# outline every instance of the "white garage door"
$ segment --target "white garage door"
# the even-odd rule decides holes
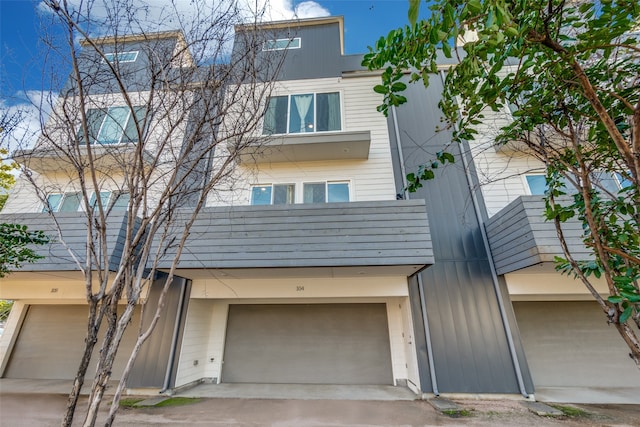
[[[640,382],[640,374],[632,361],[628,356],[629,351],[613,326],[608,326],[606,320],[596,302],[514,302],[513,304],[531,373],[536,387],[637,387]]]
[[[84,348],[88,310],[87,306],[77,305],[30,305],[16,341],[4,374],[5,378],[46,379],[74,379]],[[131,327],[125,334],[114,366],[112,379],[116,379],[120,377],[135,341],[135,327]],[[95,371],[99,346],[98,341],[87,375],[92,376]],[[137,324],[139,317],[134,315],[133,325]]]
[[[222,378],[223,382],[241,383],[368,384],[393,384],[387,317],[385,304],[291,304],[287,305],[231,305],[229,311]]]

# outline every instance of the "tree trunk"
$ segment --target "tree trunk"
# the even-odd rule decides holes
[[[627,324],[615,323],[616,328],[620,334],[627,344],[631,351],[632,352],[628,354],[640,370],[640,343],[637,336],[631,327]]]
[[[72,423],[82,387],[83,387],[85,377],[97,339],[100,324],[102,316],[102,311],[96,315],[97,304],[91,301],[89,309],[88,329],[84,352],[74,380],[73,386],[68,398],[65,413],[61,425],[63,427],[70,427]]]
[[[103,343],[102,352],[98,365],[98,370],[92,388],[89,404],[84,422],[82,427],[91,427],[95,425],[99,409],[106,389],[111,378],[113,365],[121,341],[127,326],[130,322],[134,312],[135,304],[128,304],[122,315],[118,319],[117,312],[117,300],[115,297],[111,302],[112,306],[110,313],[108,327]]]

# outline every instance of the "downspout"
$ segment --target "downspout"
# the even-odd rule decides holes
[[[182,319],[182,314],[185,294],[187,289],[186,282],[183,278],[182,281],[182,288],[180,293],[178,309],[176,313],[176,319],[174,324],[174,328],[167,367],[162,388],[159,392],[159,394],[163,394],[169,389],[171,376],[177,348],[177,342],[179,334],[180,323],[180,319]]]
[[[428,319],[426,311],[426,307],[422,277],[418,272],[417,276],[420,300],[420,305],[425,332],[425,340],[427,347],[427,352],[430,376],[433,394],[436,396],[440,395],[438,388],[435,372],[435,366],[432,348],[432,344]],[[392,106],[391,110],[396,141],[396,146],[398,154],[402,178],[403,190],[403,195],[405,200],[410,200],[408,189],[407,190],[406,172],[397,118],[396,107]]]
[[[477,218],[484,246],[487,253],[494,289],[499,307],[500,315],[505,331],[508,345],[518,384],[522,397],[529,398],[529,395],[526,390],[524,383],[522,371],[512,334],[512,331],[507,316],[492,255],[481,211],[472,179],[468,161],[465,154],[462,149],[461,144],[458,144],[461,157],[471,195],[472,201]],[[445,80],[444,71],[440,70],[440,77],[444,86]]]

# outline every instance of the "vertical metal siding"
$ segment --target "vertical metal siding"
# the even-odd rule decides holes
[[[431,334],[436,376],[440,392],[497,393],[520,393],[493,283],[488,256],[483,243],[479,220],[474,210],[471,191],[460,155],[459,147],[453,146],[447,149],[456,155],[456,163],[436,170],[436,179],[425,183],[411,198],[424,198],[429,216],[436,264],[421,273],[425,291],[425,303]],[[407,96],[410,102],[397,110],[401,144],[407,172],[415,171],[419,164],[434,161],[437,152],[444,149],[450,138],[450,133],[443,131],[436,133],[442,115],[437,106],[443,83],[435,77],[426,90],[421,85],[410,85]],[[424,392],[429,390],[426,374],[428,361],[419,347],[420,374]],[[532,391],[533,387],[527,367],[522,365],[526,389]],[[516,347],[521,352],[519,337],[515,336]],[[417,329],[425,327],[416,318]],[[394,134],[390,131],[392,143],[396,143]],[[411,298],[416,299],[417,292],[411,292]],[[412,301],[413,307],[420,307],[419,303]],[[507,300],[508,312],[512,307]],[[388,126],[393,129],[391,119]]]
[[[305,26],[297,26],[293,20],[291,27],[266,31],[262,30],[264,39],[293,38],[298,36],[301,40],[301,48],[278,51],[259,52],[257,70],[267,73],[273,70],[276,63],[282,61],[276,80],[289,80],[312,79],[341,76],[343,65],[343,58],[341,54],[340,28],[337,22],[323,25]],[[244,55],[251,43],[255,43],[254,35],[248,29],[241,32],[237,32],[234,44],[234,56],[240,58]],[[266,80],[269,76],[265,74],[260,77]],[[274,66],[266,66],[269,62]]]
[[[417,274],[408,279],[409,289],[409,298],[413,320],[414,334],[414,341],[417,354],[419,376],[420,380],[421,388],[423,392],[433,392],[431,377],[431,373],[429,368],[425,326],[422,317],[423,312],[419,292]]]
[[[183,330],[186,309],[184,305],[189,299],[188,291],[189,291],[188,281],[182,278],[176,277],[171,284],[165,298],[165,304],[159,320],[152,334],[143,345],[139,353],[127,382],[127,386],[131,388],[146,387],[163,387],[169,371],[169,387],[175,380],[176,358],[180,351],[179,347]],[[147,301],[144,308],[142,322],[144,328],[148,327],[155,313],[159,300],[160,295],[166,279],[166,274],[162,274],[152,283]],[[171,353],[175,351],[175,356]]]

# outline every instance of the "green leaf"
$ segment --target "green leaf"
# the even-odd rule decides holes
[[[391,91],[397,92],[406,90],[407,86],[405,83],[401,82],[396,82],[392,84]]]
[[[613,295],[615,296],[610,296],[606,299],[610,302],[615,304],[620,303],[624,301],[624,298],[618,295]]]
[[[421,0],[409,0],[409,2],[408,19],[412,27],[416,24],[419,13],[420,5]]]
[[[630,305],[629,306],[625,308],[625,309],[621,314],[619,318],[619,323],[623,324],[624,323],[626,322],[633,312],[634,306]]]
[[[479,14],[482,10],[482,6],[479,0],[471,0],[467,2],[467,6],[470,12],[474,14]]]
[[[382,85],[377,85],[373,87],[374,92],[381,94],[386,94],[388,93],[388,89],[386,86]]]
[[[448,58],[452,58],[451,48],[447,42],[445,40],[442,44],[442,49],[444,56]]]

